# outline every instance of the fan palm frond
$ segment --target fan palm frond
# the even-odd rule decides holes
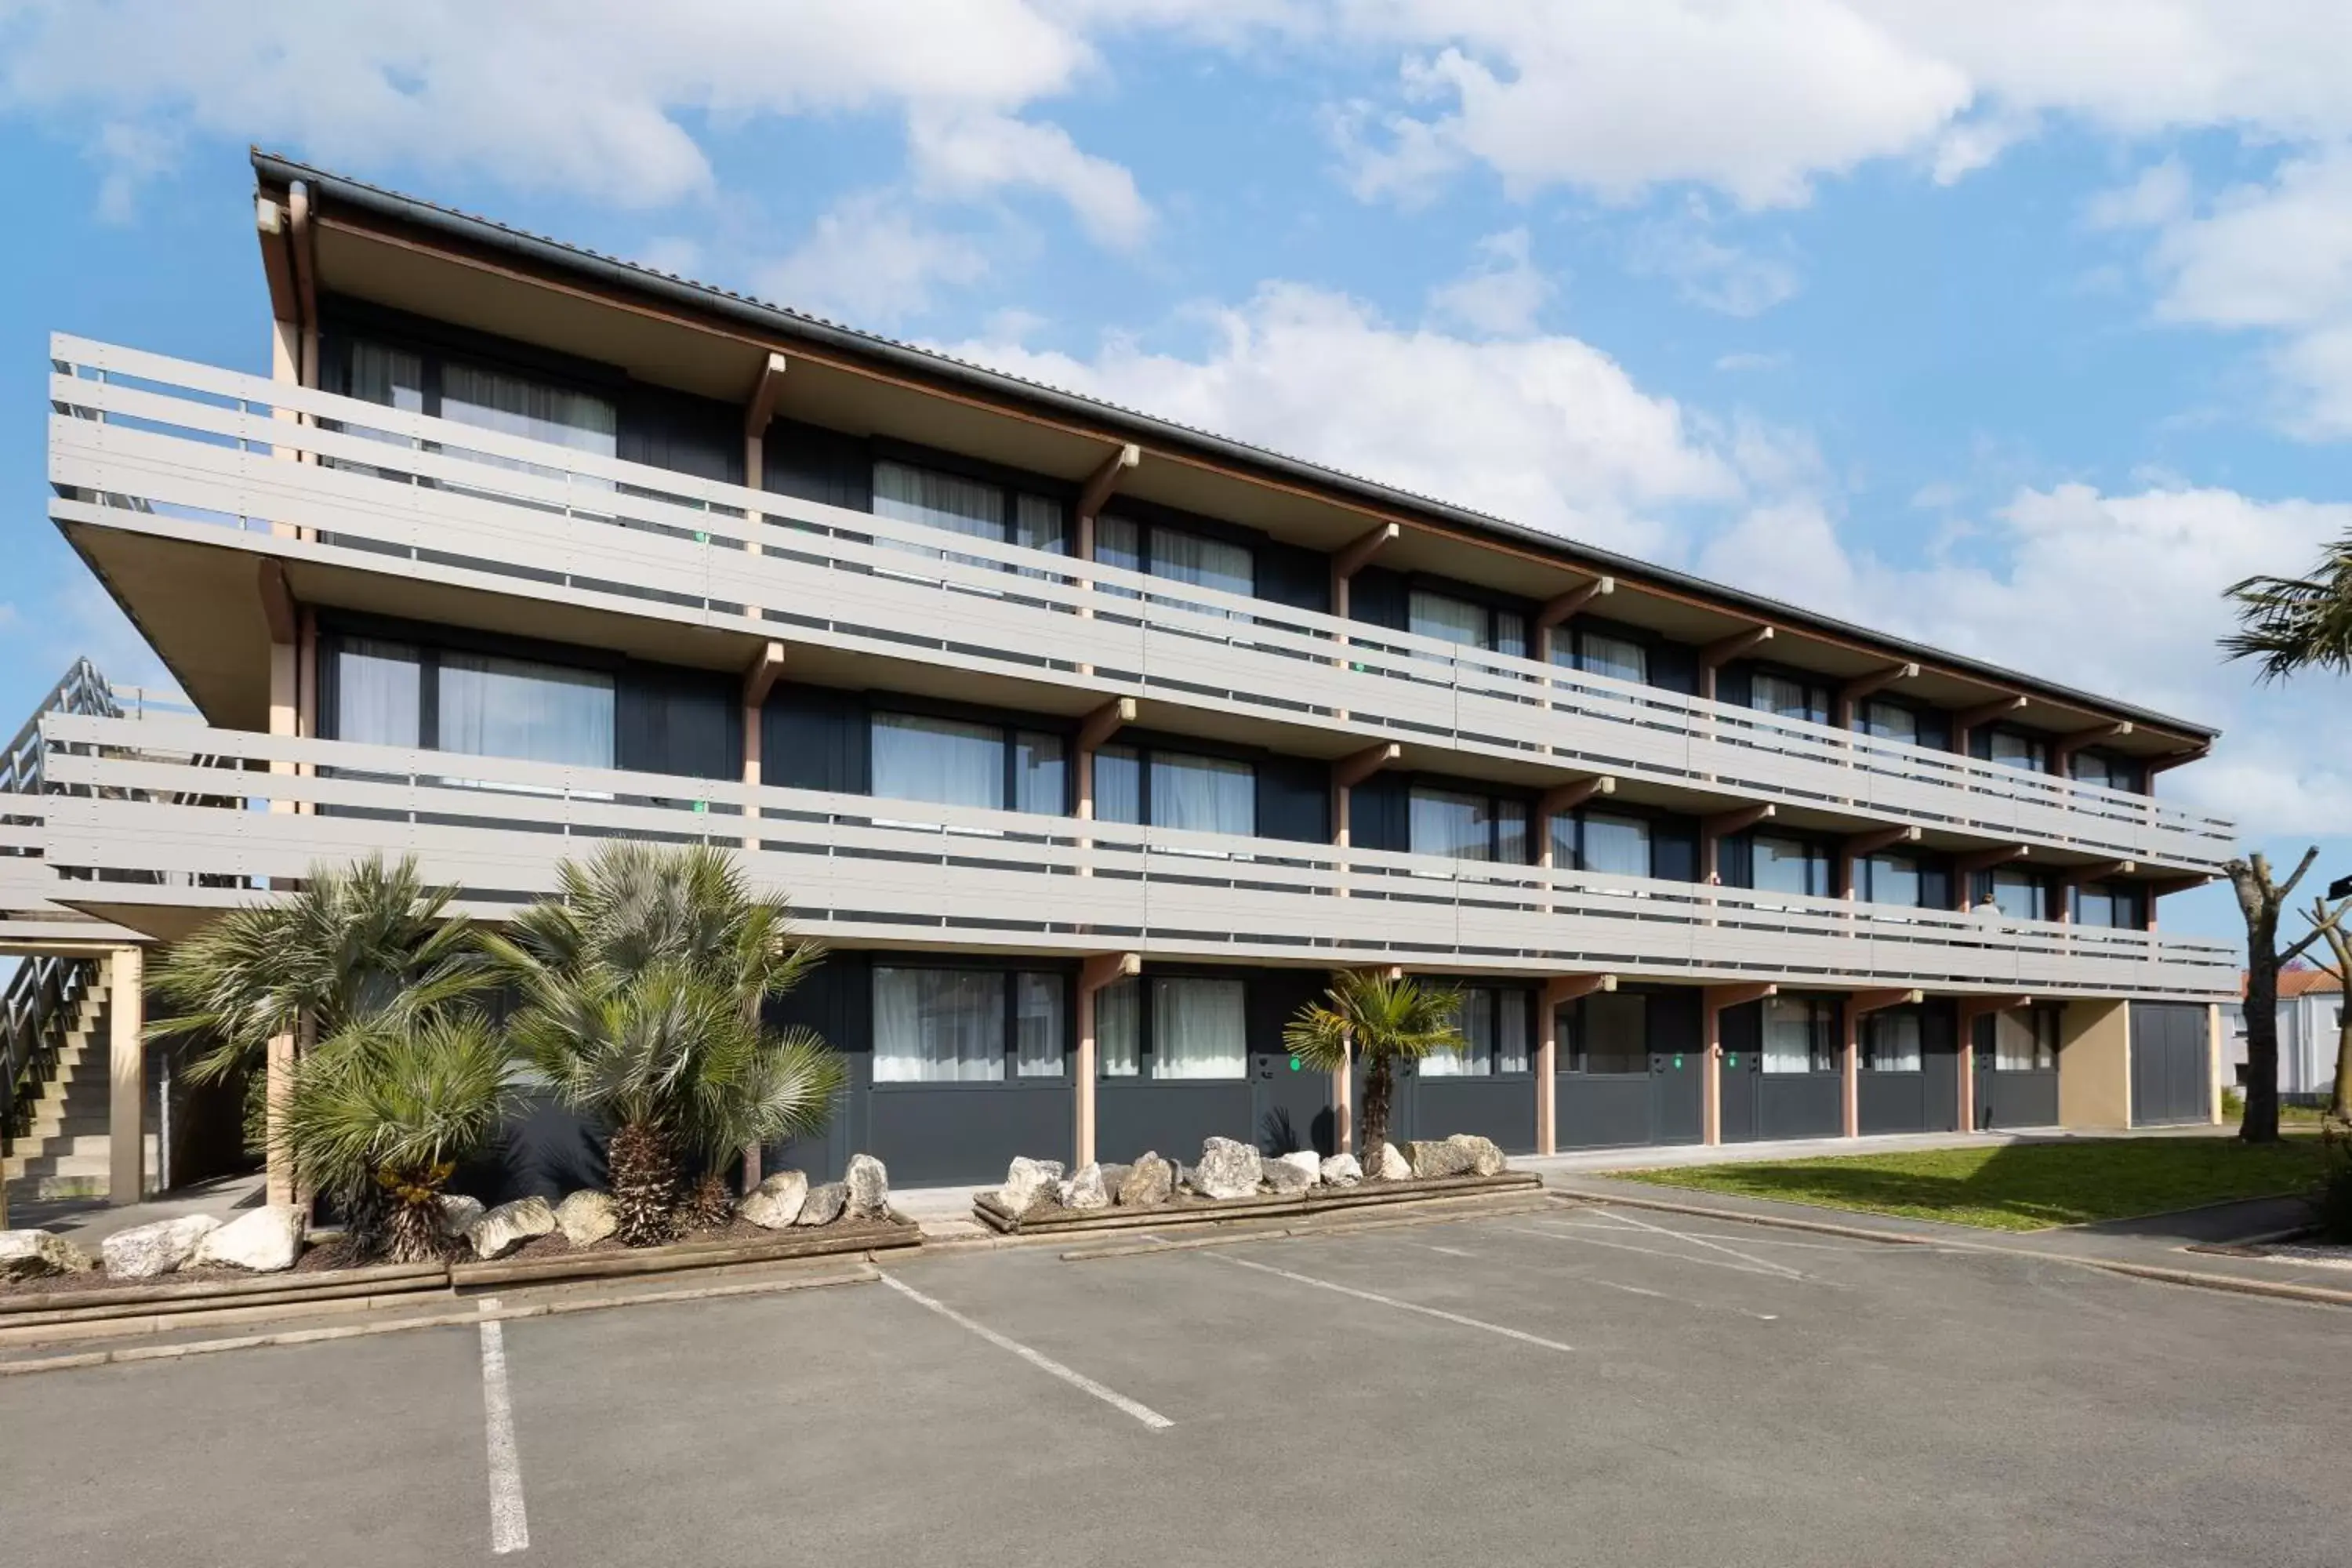
[[[2352,532],[2326,549],[2314,574],[2302,578],[2256,575],[2233,584],[2225,593],[2235,602],[2242,629],[2221,639],[2221,646],[2230,658],[2257,658],[2263,681],[2284,679],[2309,667],[2352,674]]]

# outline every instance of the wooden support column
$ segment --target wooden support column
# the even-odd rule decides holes
[[[1721,1038],[1720,1018],[1725,1009],[1775,996],[1779,988],[1776,983],[1759,983],[1705,987],[1702,994],[1703,1144],[1717,1145],[1723,1142],[1721,1075],[1724,1053]]]
[[[1539,607],[1534,618],[1534,658],[1538,663],[1553,663],[1555,636],[1595,598],[1613,595],[1617,586],[1614,577],[1603,575],[1552,597]]]
[[[2054,737],[2048,746],[2048,771],[2057,777],[2071,777],[2071,760],[2075,753],[2086,747],[2133,734],[2136,726],[2128,721],[2117,721],[2095,726]]]
[[[1079,725],[1074,745],[1076,795],[1076,815],[1080,819],[1093,820],[1097,807],[1094,785],[1094,761],[1096,752],[1127,724],[1133,722],[1138,711],[1136,699],[1124,697],[1108,700],[1088,713]]]
[[[1975,729],[2001,716],[2023,709],[2029,700],[2021,694],[2010,694],[1954,712],[1951,716],[1952,751],[1964,755],[1970,754],[1970,739]]]
[[[1858,1137],[1859,1055],[1860,1019],[1867,1014],[1890,1007],[1919,1003],[1925,994],[1919,989],[1893,988],[1856,992],[1848,995],[1843,1013],[1842,1101],[1842,1130],[1843,1137]]]
[[[1346,848],[1351,844],[1350,801],[1352,789],[1373,774],[1401,759],[1401,743],[1378,743],[1335,761],[1331,765],[1333,845]]]
[[[1868,857],[1898,844],[1918,842],[1922,830],[1916,826],[1885,827],[1847,836],[1841,840],[1838,852],[1837,882],[1841,896],[1851,900],[1859,897],[1855,869]]]
[[[764,489],[764,436],[772,422],[783,387],[789,362],[783,355],[771,351],[744,405],[744,487],[756,492]],[[745,546],[746,553],[756,556],[764,552],[756,525]],[[758,604],[746,602],[746,617],[756,621],[764,617]],[[755,508],[745,514],[746,521],[757,525],[763,521],[762,514]]]
[[[1969,996],[1960,998],[1958,1007],[1958,1068],[1959,1076],[1958,1101],[1959,1131],[1972,1131],[1979,1130],[1976,1100],[1975,1024],[1979,1018],[2029,1006],[2032,998],[2022,995],[2011,996]]]
[[[1866,698],[1900,681],[1916,678],[1920,668],[1916,662],[1905,662],[1888,666],[1845,682],[1838,689],[1834,716],[1835,726],[1842,731],[1852,731],[1859,704]]]
[[[288,585],[283,564],[272,557],[257,563],[257,586],[270,641],[268,658],[268,733],[274,737],[298,737],[301,728],[299,615]],[[278,1142],[277,1129],[285,1099],[290,1089],[297,1038],[290,1033],[271,1038],[267,1048],[264,1091],[266,1122],[268,1129],[266,1187],[268,1203],[289,1204],[296,1200],[290,1170]],[[268,805],[270,815],[296,815],[295,801],[272,797]],[[297,770],[292,762],[272,761],[269,771],[276,775],[293,775]],[[272,881],[277,890],[293,890],[299,881],[281,879]]]
[[[1698,696],[1711,701],[1717,698],[1717,673],[1723,665],[1738,656],[1773,639],[1775,628],[1767,623],[1746,628],[1703,646],[1698,652]]]
[[[1401,525],[1391,522],[1376,526],[1336,552],[1330,560],[1329,595],[1330,614],[1343,623],[1351,617],[1351,580],[1379,551],[1401,536]],[[1349,662],[1344,650],[1332,661],[1343,667]],[[1337,638],[1343,650],[1350,640],[1344,631]],[[1349,717],[1345,709],[1335,711],[1335,717],[1343,722]]]
[[[1968,852],[1954,858],[1957,909],[1963,913],[1970,910],[1969,884],[1975,874],[2031,857],[2031,847],[2023,844],[1996,846],[1983,850]]]
[[[1563,1005],[1597,993],[1615,991],[1618,982],[1614,973],[1551,976],[1545,982],[1540,998],[1539,1047],[1538,1064],[1537,1138],[1538,1154],[1557,1153],[1557,1084],[1559,1052],[1559,1013]]]
[[[2071,894],[2084,883],[2120,875],[2129,875],[2137,869],[2137,862],[2129,859],[2114,859],[2105,861],[2059,868],[2046,890],[2045,918],[2071,924]]]
[[[1113,494],[1127,471],[1139,466],[1140,447],[1128,443],[1115,449],[1083,484],[1075,509],[1075,532],[1071,552],[1076,559],[1091,563],[1097,558],[1098,514]],[[1076,586],[1090,595],[1096,583],[1088,574],[1075,579]],[[1081,618],[1094,618],[1093,604],[1082,603],[1077,612]],[[1080,676],[1092,676],[1095,667],[1089,662],[1079,663]]]
[[[1613,775],[1599,775],[1547,789],[1538,799],[1536,819],[1538,867],[1556,869],[1550,825],[1555,818],[1572,811],[1595,797],[1613,795],[1617,782]]]
[[[141,1203],[146,1194],[143,1124],[145,1085],[143,1068],[143,950],[133,945],[113,949],[106,961],[110,1011],[109,1067],[109,1205],[120,1206]]]
[[[1077,1047],[1074,1087],[1075,1117],[1073,1146],[1075,1163],[1081,1166],[1097,1159],[1096,1084],[1098,1077],[1097,1019],[1097,999],[1101,989],[1140,973],[1141,958],[1138,952],[1090,954],[1082,964],[1076,997]]]
[[[772,640],[764,644],[757,657],[746,667],[741,691],[743,749],[741,763],[741,782],[754,791],[762,784],[764,707],[786,664],[785,644]],[[746,851],[757,851],[761,847],[757,825],[761,813],[755,795],[747,795],[744,805],[745,831],[742,846]]]
[[[1745,806],[1701,817],[1700,870],[1702,878],[1710,884],[1719,883],[1719,845],[1723,838],[1746,830],[1775,816],[1777,807],[1769,803]]]

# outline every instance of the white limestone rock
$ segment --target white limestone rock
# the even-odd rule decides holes
[[[1294,1166],[1301,1172],[1308,1188],[1319,1184],[1322,1179],[1322,1162],[1320,1156],[1311,1150],[1291,1152],[1279,1156],[1276,1163],[1286,1163]]]
[[[1418,1179],[1434,1179],[1469,1174],[1473,1169],[1474,1156],[1470,1151],[1452,1140],[1413,1141],[1407,1145],[1406,1153],[1412,1177]]]
[[[887,1174],[884,1163],[867,1153],[853,1154],[847,1164],[844,1184],[846,1190],[845,1217],[853,1221],[887,1219],[889,1212]]]
[[[1341,1153],[1324,1158],[1320,1164],[1320,1181],[1324,1185],[1337,1187],[1353,1187],[1363,1179],[1362,1168],[1353,1153]]]
[[[1264,1163],[1256,1147],[1213,1135],[1204,1142],[1202,1157],[1192,1174],[1192,1188],[1203,1196],[1223,1201],[1255,1196],[1264,1177]]]
[[[444,1194],[440,1198],[444,1229],[452,1237],[464,1238],[485,1211],[485,1205],[479,1199],[467,1195]]]
[[[554,1209],[555,1226],[572,1247],[587,1247],[611,1237],[618,1228],[617,1214],[610,1194],[593,1189],[583,1189],[568,1194]]]
[[[252,1210],[205,1235],[188,1262],[190,1266],[225,1265],[258,1272],[276,1272],[291,1268],[302,1248],[307,1219],[303,1208],[290,1205],[273,1205]]]
[[[1131,1174],[1132,1167],[1127,1163],[1103,1163],[1100,1166],[1105,1191],[1116,1203],[1118,1194]]]
[[[116,1279],[146,1279],[172,1273],[191,1258],[205,1237],[220,1226],[222,1221],[210,1215],[192,1215],[131,1227],[104,1238],[100,1247],[106,1274]]]
[[[491,1260],[507,1256],[532,1239],[552,1233],[557,1227],[556,1210],[543,1198],[534,1195],[489,1208],[470,1228],[467,1237],[478,1260]]]
[[[1373,1167],[1362,1173],[1362,1179],[1370,1181],[1399,1181],[1410,1178],[1413,1171],[1402,1153],[1391,1143],[1383,1143]]]
[[[741,1200],[737,1210],[742,1218],[762,1228],[780,1230],[792,1226],[798,1219],[810,1191],[806,1174],[796,1170],[786,1170],[766,1178]]]
[[[55,1276],[87,1272],[94,1267],[92,1259],[75,1243],[42,1229],[0,1230],[0,1280],[8,1282]]]
[[[1014,1157],[1010,1163],[1007,1176],[996,1195],[1004,1212],[1017,1217],[1058,1204],[1058,1184],[1065,1173],[1061,1162],[1032,1160],[1026,1157]]]
[[[1133,1163],[1117,1186],[1116,1200],[1119,1207],[1152,1207],[1167,1204],[1172,1195],[1176,1179],[1176,1166],[1153,1152],[1148,1152]]]
[[[1107,1187],[1102,1168],[1098,1163],[1090,1163],[1080,1167],[1062,1186],[1060,1200],[1065,1207],[1074,1210],[1097,1210],[1111,1206],[1111,1194]]]
[[[814,1227],[830,1224],[842,1217],[847,1206],[849,1193],[845,1183],[835,1182],[810,1188],[801,1211],[793,1222],[797,1227]]]
[[[1507,1158],[1494,1142],[1483,1136],[1455,1133],[1445,1142],[1460,1150],[1469,1163],[1469,1173],[1483,1176],[1500,1174],[1507,1171]]]
[[[1261,1173],[1263,1185],[1274,1194],[1283,1196],[1302,1196],[1314,1185],[1314,1181],[1296,1164],[1285,1159],[1261,1159]]]

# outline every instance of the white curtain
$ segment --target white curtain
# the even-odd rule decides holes
[[[1164,979],[1155,982],[1153,1020],[1154,1078],[1164,1079],[1243,1079],[1246,1076],[1244,988],[1239,980]]]
[[[1993,1031],[1996,1071],[2048,1070],[2055,1067],[2054,1027],[2045,1021],[2054,1016],[2039,1009],[2027,1008],[2001,1012],[1994,1016]]]
[[[441,750],[466,754],[514,758],[581,766],[611,767],[614,762],[615,696],[610,675],[479,655],[448,653],[442,656],[438,689],[437,744]]]
[[[1014,810],[1048,815],[1063,815],[1068,810],[1065,774],[1065,746],[1060,735],[1027,731],[1016,732],[1014,742]]]
[[[1814,854],[1801,841],[1761,836],[1753,838],[1751,882],[1754,889],[1798,895],[1822,894],[1826,879],[1826,861]]]
[[[1587,814],[1582,826],[1583,848],[1580,863],[1583,870],[1645,878],[1652,874],[1650,826],[1643,819],[1600,814]]]
[[[1411,593],[1409,604],[1409,629],[1412,634],[1465,646],[1485,647],[1489,637],[1488,615],[1486,606],[1418,588]]]
[[[1061,554],[1066,552],[1065,509],[1061,501],[1050,498],[1024,493],[1016,495],[1012,542],[1028,548]]]
[[[1004,974],[994,973],[877,966],[874,972],[874,1032],[873,1073],[874,1082],[999,1082],[1004,1078]]]
[[[617,414],[614,405],[604,398],[474,365],[449,361],[442,366],[441,416],[453,422],[609,458],[617,455]],[[501,467],[531,467],[501,458],[485,458]]]
[[[1773,998],[1764,1004],[1761,1068],[1765,1073],[1795,1074],[1833,1070],[1829,1059],[1826,1022],[1816,1008],[1808,1002]]]
[[[875,463],[873,474],[873,509],[875,515],[998,541],[1005,539],[1004,496],[1002,488],[992,484],[887,460]]]
[[[1525,992],[1507,991],[1496,993],[1496,1071],[1504,1074],[1524,1074],[1531,1069],[1529,1028],[1530,1001]]]
[[[417,649],[404,645],[367,639],[345,641],[335,658],[337,739],[357,742],[407,747],[421,744],[421,664]]]
[[[1586,672],[1643,685],[1648,680],[1646,649],[1643,645],[1627,639],[1588,632],[1579,634],[1579,667]]]
[[[1246,763],[1183,754],[1155,753],[1151,760],[1150,783],[1151,816],[1155,826],[1188,830],[1247,836],[1255,833],[1255,770]]]
[[[1921,904],[1922,877],[1918,863],[1906,856],[1873,856],[1867,860],[1868,900],[1876,903],[1916,908]]]
[[[1095,818],[1104,821],[1129,824],[1141,823],[1141,773],[1138,752],[1128,747],[1102,747],[1096,752],[1092,763]]]
[[[1785,718],[1826,722],[1826,712],[1816,700],[1813,689],[1804,682],[1776,675],[1759,673],[1753,677],[1751,707]]]
[[[1491,1020],[1492,992],[1474,987],[1462,990],[1462,1006],[1454,1023],[1467,1043],[1461,1051],[1436,1049],[1419,1059],[1418,1075],[1428,1079],[1491,1075],[1493,1068],[1494,1042]]]
[[[1493,615],[1494,629],[1493,647],[1496,652],[1515,657],[1527,657],[1529,652],[1525,617],[1518,613],[1496,610]]]
[[[1915,744],[1920,743],[1919,721],[1916,713],[1896,704],[1873,700],[1864,705],[1861,730],[1873,736]]]
[[[1058,974],[1023,973],[1015,978],[1015,1072],[1020,1078],[1059,1078],[1064,1071],[1064,981]]]
[[[1990,888],[1995,904],[2003,915],[2015,920],[2041,920],[2046,917],[2040,887],[2029,873],[1996,870],[1990,874]]]
[[[914,715],[876,714],[871,730],[872,793],[878,797],[996,809],[1003,805],[1004,753],[1002,731],[992,726]]]
[[[1916,1072],[1922,1070],[1923,1054],[1920,1015],[1906,1007],[1869,1015],[1864,1021],[1859,1066],[1864,1069],[1879,1072]]]
[[[1097,1069],[1103,1078],[1135,1078],[1140,1075],[1140,981],[1129,978],[1115,982],[1096,993],[1095,1011]]]
[[[1248,549],[1161,526],[1152,529],[1150,572],[1156,576],[1245,596],[1255,591],[1254,558]]]
[[[1485,797],[1415,787],[1409,795],[1409,840],[1412,853],[1486,861],[1494,858],[1488,802]]]
[[[2043,747],[2039,740],[2007,731],[1996,730],[1990,732],[1988,747],[1990,760],[1994,764],[2029,772],[2043,772]]]

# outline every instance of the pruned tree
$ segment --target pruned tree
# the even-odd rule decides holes
[[[2308,847],[2284,883],[2273,879],[2268,858],[2258,850],[2224,864],[2248,931],[2247,976],[2243,1007],[2246,1027],[2248,1070],[2241,1139],[2250,1142],[2272,1142],[2279,1138],[2277,1003],[2277,978],[2280,969],[2339,926],[2347,905],[2339,905],[2331,912],[2320,906],[2321,920],[2284,951],[2278,947],[2278,921],[2295,889],[2318,856],[2318,847]]]
[[[2316,899],[2305,916],[2312,933],[2323,937],[2328,955],[2315,960],[2316,966],[2337,980],[2340,998],[2337,1008],[2337,1041],[2332,1089],[2324,1124],[2331,1138],[2352,1138],[2352,931],[2346,929],[2347,911],[2352,911],[2352,896],[2330,905],[2326,899]]]

